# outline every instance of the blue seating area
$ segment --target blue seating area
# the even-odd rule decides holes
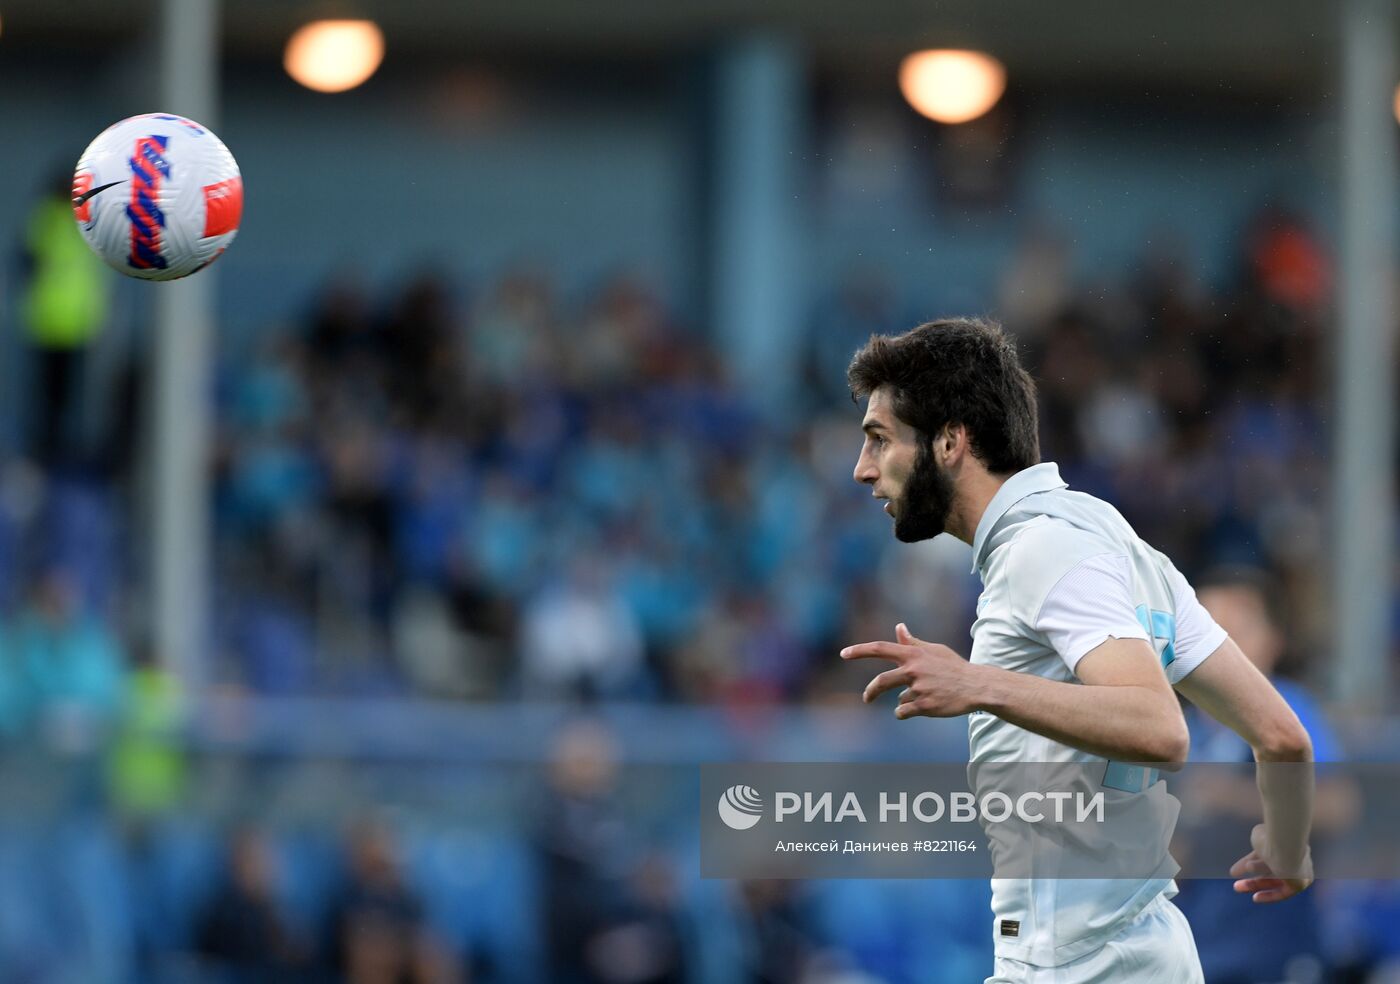
[[[65,819],[56,825],[7,825],[0,837],[0,984],[174,984],[215,979],[196,953],[198,918],[223,877],[222,842],[217,829],[185,819],[126,833],[97,816]],[[483,984],[532,984],[549,980],[540,930],[541,874],[532,846],[522,838],[407,824],[399,841],[407,884],[422,900],[426,924],[463,966],[475,966]],[[812,914],[808,930],[827,960],[890,983],[964,979],[989,962],[990,942],[985,931],[989,894],[985,882],[913,881],[793,882],[801,907]],[[683,863],[678,866],[676,883],[689,980],[726,984],[745,979],[745,965],[754,958],[754,940],[734,883],[703,880]],[[280,902],[292,927],[313,936],[330,910],[343,871],[336,840],[323,832],[291,831],[272,834]]]

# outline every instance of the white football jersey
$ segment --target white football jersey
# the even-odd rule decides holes
[[[981,518],[973,542],[973,565],[984,585],[972,631],[972,662],[1077,684],[1074,668],[1081,657],[1110,637],[1143,639],[1154,645],[1169,681],[1175,685],[1221,645],[1226,635],[1198,603],[1192,588],[1167,557],[1140,540],[1116,509],[1097,498],[1068,490],[1053,462],[1027,468],[1006,480]],[[1102,947],[1158,896],[1174,897],[1176,865],[1163,842],[1154,875],[1139,879],[993,878],[994,941],[998,955],[1042,966],[1058,966]],[[1078,763],[1103,767],[1100,786],[1110,805],[1131,796],[1149,798],[1130,805],[1174,825],[1177,805],[1153,771],[1114,763],[1018,727],[985,711],[969,717],[970,763]],[[1043,870],[1054,871],[1053,858]]]

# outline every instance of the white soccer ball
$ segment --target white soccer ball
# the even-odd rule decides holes
[[[82,154],[75,171],[73,197],[75,215],[87,244],[109,265],[127,276],[150,280],[174,280],[199,271],[219,257],[236,236],[242,211],[243,195],[240,171],[231,153],[210,130],[191,120],[171,114],[147,114],[124,119],[101,132]]]

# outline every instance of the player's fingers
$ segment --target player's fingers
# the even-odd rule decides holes
[[[894,712],[897,719],[902,720],[921,715],[924,713],[924,705],[918,700],[898,704]]]
[[[1251,851],[1228,868],[1232,878],[1246,878],[1250,875],[1266,875],[1273,879],[1274,872],[1265,860],[1259,856],[1259,851]]]
[[[1251,893],[1264,890],[1277,889],[1283,886],[1282,880],[1265,876],[1267,877],[1254,877],[1240,879],[1234,882],[1234,891],[1238,893]]]
[[[1257,853],[1252,851],[1234,863],[1229,870],[1230,877],[1241,878],[1251,873],[1259,873],[1259,866],[1264,863]]]
[[[923,641],[912,635],[908,629],[906,624],[901,622],[896,627],[896,641],[901,644],[908,646],[917,646]]]
[[[1285,880],[1273,878],[1256,878],[1241,880],[1235,884],[1235,891],[1242,894],[1247,893],[1251,894],[1252,901],[1256,903],[1268,903],[1281,901],[1297,894],[1297,888]]]
[[[918,652],[917,648],[901,645],[896,643],[880,641],[852,645],[842,650],[840,654],[842,659],[878,658],[891,660],[898,663],[902,663]]]
[[[916,693],[912,688],[904,690],[901,694],[898,703],[903,704],[916,700],[918,695]]]
[[[863,694],[863,700],[868,703],[874,700],[882,694],[890,690],[908,685],[913,679],[913,672],[901,667],[880,673],[870,681]]]

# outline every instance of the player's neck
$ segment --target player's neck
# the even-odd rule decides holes
[[[955,496],[946,525],[946,532],[970,546],[973,542],[981,519],[992,499],[1007,479],[996,476],[984,470],[979,469],[967,475]]]

